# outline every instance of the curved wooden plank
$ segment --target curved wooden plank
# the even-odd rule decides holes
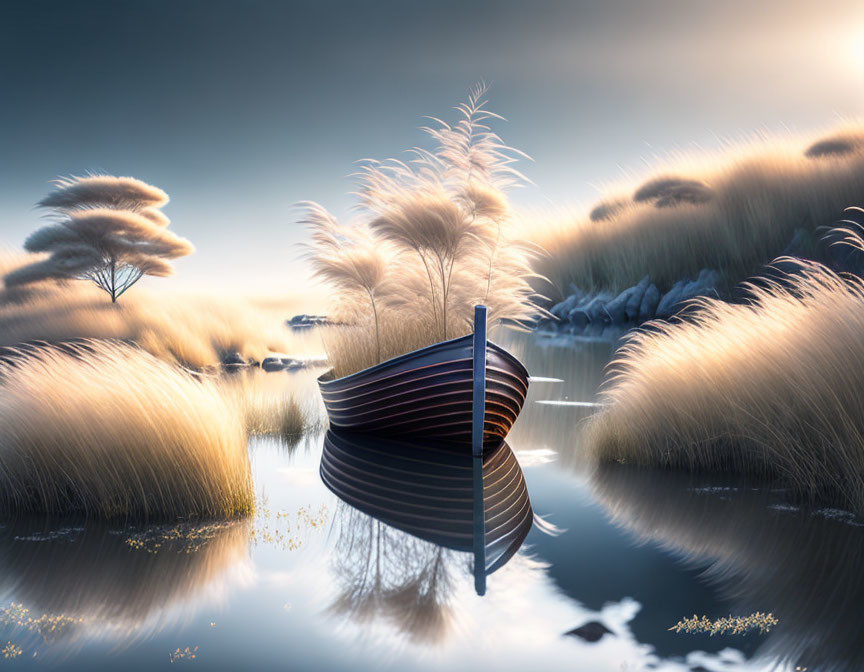
[[[473,385],[472,366],[472,336],[468,335],[433,345],[395,358],[351,375],[335,380],[329,371],[317,379],[331,425],[335,428],[394,436],[420,437],[470,445],[471,438]],[[528,390],[528,371],[514,356],[487,340],[484,446],[493,446],[507,435],[523,406]]]

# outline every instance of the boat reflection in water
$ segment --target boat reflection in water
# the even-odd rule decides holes
[[[386,615],[415,641],[436,642],[446,634],[448,597],[454,588],[454,572],[461,567],[471,568],[477,593],[485,594],[486,577],[505,565],[518,551],[533,524],[533,513],[522,471],[511,449],[504,441],[478,458],[442,443],[405,442],[330,430],[325,437],[320,469],[323,482],[341,500],[336,519],[336,572],[344,586],[330,610],[362,622]]]
[[[860,672],[864,667],[864,644],[861,637],[860,615],[864,594],[864,525],[849,514],[832,509],[800,508],[782,500],[782,492],[746,486],[715,485],[703,478],[674,473],[606,464],[593,475],[593,488],[616,524],[632,532],[640,541],[657,544],[685,557],[690,564],[703,569],[703,575],[744,615],[757,611],[773,613],[780,623],[761,638],[756,656],[776,666],[818,672]]]

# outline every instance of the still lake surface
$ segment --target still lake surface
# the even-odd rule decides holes
[[[213,670],[562,670],[810,670],[841,672],[864,669],[861,605],[864,594],[864,525],[846,512],[797,506],[785,501],[783,491],[728,481],[618,466],[596,469],[581,454],[580,431],[594,401],[613,347],[610,343],[506,332],[495,339],[524,360],[534,378],[526,406],[507,441],[521,467],[536,520],[519,551],[487,578],[485,595],[476,594],[472,554],[419,539],[348,505],[323,484],[319,471],[325,434],[319,431],[290,446],[269,438],[249,443],[259,505],[254,519],[226,524],[184,524],[144,528],[38,518],[0,520],[0,647],[6,647],[0,665],[22,669],[155,670],[177,666]],[[769,633],[715,636],[678,634],[668,629],[684,617],[745,615],[771,611],[780,621]],[[609,630],[596,643],[569,632],[590,622]]]

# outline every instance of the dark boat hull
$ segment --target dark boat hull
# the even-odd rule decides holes
[[[481,496],[484,515],[485,574],[489,574],[505,564],[518,550],[533,525],[533,512],[522,472],[511,449],[503,442],[485,453],[482,459],[482,496],[474,479],[474,458],[469,454],[425,442],[403,442],[329,430],[326,434],[320,469],[322,479],[328,488],[349,505],[397,529],[429,542],[458,551],[475,552],[474,501]]]
[[[346,377],[334,379],[329,372],[320,377],[318,381],[331,426],[338,429],[367,432],[379,435],[414,437],[470,444],[472,436],[473,368],[473,351],[472,336],[468,335],[421,349],[382,363]],[[487,341],[486,353],[485,407],[483,440],[484,446],[493,446],[505,438],[522,408],[526,397],[529,383],[527,370],[515,357],[499,346]]]

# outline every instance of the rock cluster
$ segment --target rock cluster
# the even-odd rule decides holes
[[[296,371],[301,369],[324,366],[328,363],[325,356],[313,356],[309,357],[291,356],[281,353],[271,353],[260,362],[246,359],[236,352],[225,354],[222,360],[222,366],[226,371],[231,372],[246,368],[259,367],[267,372],[288,371]]]
[[[576,333],[598,325],[609,325],[621,327],[636,325],[655,318],[668,318],[675,314],[692,299],[701,296],[717,296],[720,277],[716,271],[704,268],[695,279],[681,279],[663,294],[647,275],[636,285],[626,289],[616,296],[607,292],[585,292],[572,285],[570,295],[550,309],[552,317],[546,323]]]
[[[318,326],[322,326],[332,324],[326,316],[301,314],[293,317],[286,321],[288,327],[296,330],[307,329]]]

